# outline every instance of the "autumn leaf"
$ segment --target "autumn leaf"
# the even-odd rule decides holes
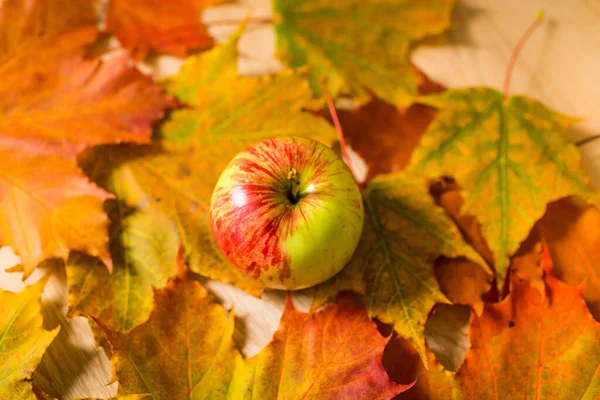
[[[468,332],[470,324],[470,318],[472,313],[470,308],[466,306],[458,304],[453,305],[443,304],[438,304],[427,320],[425,327],[425,335],[427,346],[435,356],[436,361],[440,363],[444,368],[450,371],[457,371],[463,362],[470,345],[468,337]]]
[[[0,172],[0,197],[2,218],[0,244],[12,246],[22,259],[26,276],[45,258],[66,256],[69,250],[81,250],[102,258],[110,268],[110,259],[107,252],[106,219],[102,212],[101,201],[109,196],[88,182],[75,165],[75,154],[88,145],[126,141],[147,142],[150,138],[152,124],[161,118],[163,110],[171,104],[171,99],[157,87],[128,64],[126,54],[104,61],[85,59],[85,47],[94,41],[97,35],[93,2],[83,1],[74,6],[66,1],[55,0],[26,2],[17,0],[3,3],[0,13],[0,32],[2,51],[0,94],[0,153],[7,155],[2,160],[9,165]]]
[[[431,0],[416,2],[411,1],[381,0],[366,2],[354,0],[331,1],[323,0],[296,1],[292,0],[273,0],[274,15],[278,56],[293,68],[309,65],[311,87],[319,97],[324,94],[323,77],[327,80],[325,86],[333,96],[344,93],[365,98],[365,89],[371,91],[380,98],[396,105],[408,105],[417,91],[418,74],[409,63],[410,46],[413,42],[426,36],[439,33],[450,25],[450,14],[454,5],[454,0]]]
[[[579,195],[587,199],[593,196],[588,185],[588,179],[581,165],[579,150],[566,139],[565,132],[576,120],[549,109],[539,102],[520,96],[506,98],[497,90],[484,88],[471,88],[454,90],[422,98],[421,102],[439,108],[438,115],[413,154],[409,170],[433,178],[444,176],[454,177],[461,187],[461,193],[464,203],[461,213],[474,215],[482,225],[483,235],[494,255],[495,265],[500,282],[504,281],[511,256],[527,236],[536,220],[542,217],[547,203],[569,195]]]
[[[316,305],[320,305],[340,291],[350,289],[364,294],[366,307],[370,316],[393,326],[396,332],[411,341],[425,362],[424,325],[428,315],[435,304],[449,302],[437,283],[433,263],[440,255],[449,258],[464,257],[477,264],[489,275],[491,271],[477,253],[464,242],[457,228],[441,208],[437,207],[429,196],[424,182],[407,178],[398,173],[380,177],[371,182],[364,197],[366,216],[366,221],[362,239],[350,264],[331,280],[317,287],[315,298]]]
[[[546,214],[539,222],[538,226],[551,254],[553,265],[553,274],[566,283],[575,286],[582,286],[583,296],[593,316],[600,322],[600,212],[596,207],[587,205],[573,197],[549,204]]]
[[[0,398],[14,400],[29,399],[35,399],[32,389],[31,379],[33,372],[41,360],[43,354],[54,338],[58,334],[59,328],[47,332],[43,327],[43,320],[40,308],[40,297],[42,293],[45,279],[16,294],[0,290],[0,352],[3,360],[0,364]]]
[[[148,321],[135,328],[128,335],[108,330],[106,334],[112,348],[113,371],[119,382],[118,397],[139,394],[148,394],[154,399],[225,399],[237,359],[241,357],[235,348],[232,338],[234,327],[233,312],[227,317],[227,311],[219,305],[214,300],[198,282],[182,277],[177,277],[163,289],[154,291],[154,306]]]
[[[104,325],[113,330],[122,332],[130,330],[148,319],[152,308],[152,288],[164,287],[175,271],[175,263],[180,242],[176,225],[163,214],[153,209],[145,199],[139,197],[138,189],[126,169],[117,168],[106,183],[108,189],[116,195],[118,199],[107,202],[107,211],[111,221],[110,233],[111,241],[110,245],[113,262],[113,270],[111,274],[96,260],[86,256],[74,254],[67,261],[66,268],[69,287],[69,312],[90,315],[102,321]]]
[[[600,393],[600,324],[593,319],[585,305],[579,289],[567,286],[548,274],[546,278],[546,296],[541,295],[537,289],[533,288],[526,282],[515,282],[512,292],[502,303],[488,305],[480,318],[475,318],[472,324],[471,337],[472,346],[463,365],[456,377],[464,399],[575,399],[597,399]]]
[[[152,124],[163,116],[163,110],[171,105],[171,100],[146,77],[130,66],[126,54],[118,55],[105,62],[94,60],[84,60],[82,46],[95,36],[95,31],[87,29],[62,35],[46,49],[32,49],[31,53],[0,66],[0,72],[4,77],[0,86],[0,93],[4,93],[0,105],[3,111],[0,117],[0,138],[2,142],[12,139],[43,142],[49,147],[49,151],[69,155],[81,150],[87,145],[128,141],[142,143],[150,141]]]
[[[33,1],[21,0],[8,0],[2,2],[0,8],[0,59],[6,56],[28,47],[36,47],[41,48],[40,43],[65,31],[87,26],[92,26],[96,23],[95,0],[80,0],[74,3],[70,0],[37,0]]]
[[[387,399],[410,388],[413,384],[400,385],[392,381],[384,370],[381,360],[384,348],[388,340],[378,333],[375,323],[369,320],[364,308],[353,303],[352,296],[340,296],[332,306],[314,314],[306,314],[295,310],[289,296],[278,330],[275,334],[272,342],[260,353],[243,364],[239,363],[235,373],[230,391],[230,399],[271,399],[292,398],[315,399]]]
[[[85,58],[86,46],[96,40],[95,16],[91,21],[84,4],[93,7],[93,2],[82,0],[76,7],[64,0],[33,1],[30,12],[18,12],[27,8],[22,0],[3,3],[0,19],[0,37],[11,38],[0,69],[3,78],[0,84],[0,137],[3,141],[14,139],[42,141],[64,154],[70,151],[78,151],[87,145],[127,141],[149,142],[152,124],[162,117],[164,109],[172,105],[171,99],[163,93],[146,77],[131,67],[126,54],[119,55],[103,61]],[[37,28],[38,34],[18,34],[22,29],[26,32]],[[78,19],[74,14],[78,9],[82,14]],[[45,26],[56,29],[46,31]],[[83,25],[87,21],[91,25]]]
[[[103,259],[107,265],[111,265],[110,256],[107,251],[107,237],[106,233],[108,221],[103,211],[103,200],[110,196],[93,184],[82,174],[74,161],[49,155],[38,155],[32,145],[27,153],[18,150],[0,146],[0,161],[5,167],[0,169],[0,244],[11,246],[19,252],[26,276],[45,258],[56,257],[66,258],[70,250],[77,250],[90,253]]]
[[[112,0],[109,6],[107,20],[107,31],[115,34],[124,47],[134,49],[137,58],[142,58],[152,50],[169,53],[183,57],[191,50],[207,48],[213,45],[213,41],[201,20],[202,10],[206,7],[225,2],[221,0],[172,0],[167,2],[160,0]]]

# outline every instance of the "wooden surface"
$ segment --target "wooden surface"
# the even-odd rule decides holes
[[[413,61],[431,78],[449,87],[484,85],[500,88],[509,56],[521,33],[533,20],[540,9],[546,12],[546,21],[526,46],[515,68],[511,92],[535,97],[559,111],[584,118],[583,122],[572,130],[571,137],[576,140],[600,133],[600,0],[459,0],[453,19],[453,27],[448,33],[422,44],[414,54]],[[88,321],[82,316],[66,322],[66,281],[64,271],[53,271],[43,297],[47,325],[62,324],[62,330],[43,361],[35,376],[35,383],[49,393],[62,399],[85,397],[109,397],[115,394],[118,383],[107,384],[110,380],[110,364],[103,350],[95,347]],[[284,294],[277,291],[267,291],[261,299],[256,299],[233,287],[217,282],[208,282],[207,287],[229,308],[235,305],[236,327],[235,339],[245,356],[253,356],[268,343],[278,324],[284,301]],[[240,70],[248,75],[275,71],[282,67],[272,56],[274,45],[273,28],[267,25],[249,27],[241,42]],[[226,6],[208,10],[203,17],[207,21],[229,18],[243,18],[251,8],[255,17],[266,16],[271,12],[268,0],[243,0],[240,6]],[[8,247],[0,250],[0,288],[18,292],[23,286],[19,274],[2,272],[19,261]],[[600,187],[600,140],[582,146],[586,166],[596,188]],[[172,57],[161,57],[151,65],[141,65],[144,70],[153,69],[156,76],[161,77],[174,73],[182,62]],[[294,296],[297,308],[306,309],[310,302],[310,289]],[[211,30],[222,40],[231,29],[220,27]],[[26,283],[36,281],[46,272],[38,270]]]

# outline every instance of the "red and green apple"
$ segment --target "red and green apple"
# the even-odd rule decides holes
[[[341,270],[350,260],[359,242],[363,228],[364,212],[361,193],[350,170],[332,149],[314,140],[293,137],[267,139],[243,151],[233,158],[220,176],[213,193],[210,211],[211,225],[216,242],[224,254],[232,263],[249,276],[259,281],[266,287],[291,290],[306,288],[327,280]]]

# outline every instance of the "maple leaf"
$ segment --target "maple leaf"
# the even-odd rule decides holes
[[[36,149],[30,146],[27,152],[0,147],[0,159],[7,168],[0,168],[0,244],[11,246],[18,251],[26,275],[29,275],[39,262],[48,257],[66,257],[70,250],[84,251],[103,259],[107,265],[111,265],[107,247],[106,229],[109,221],[103,211],[103,202],[109,195],[91,183],[81,173],[74,160],[66,160],[55,156],[35,154]]]
[[[225,0],[172,0],[168,2],[160,0],[112,0],[109,6],[107,20],[107,31],[114,33],[125,47],[134,49],[137,58],[144,58],[151,49],[184,57],[190,50],[211,47],[214,43],[201,19],[202,10],[206,7],[223,3]]]
[[[483,398],[498,399],[532,398],[539,399],[596,399],[600,394],[600,324],[593,319],[586,307],[579,290],[565,285],[547,273],[546,280],[547,297],[525,282],[515,282],[512,292],[502,303],[487,305],[482,317],[474,319],[470,333],[472,345],[465,362],[456,377],[462,393],[462,399],[479,399]]]
[[[96,23],[95,0],[80,0],[75,3],[69,0],[37,0],[33,1],[21,0],[5,0],[0,5],[0,58],[28,46],[41,48],[40,43],[63,32],[86,26],[92,26]]]
[[[311,66],[310,77],[311,86],[317,95],[322,96],[324,92],[323,77],[327,78],[326,87],[333,96],[344,93],[365,97],[365,88],[373,92],[380,98],[397,105],[408,105],[417,91],[418,76],[416,70],[410,66],[409,57],[411,43],[428,35],[440,33],[449,26],[454,0],[429,0],[417,2],[408,1],[384,0],[366,2],[355,0],[332,1],[328,0],[273,0],[273,4],[278,56],[292,67]]]
[[[127,54],[104,61],[85,59],[85,47],[94,41],[97,35],[93,1],[82,1],[73,6],[66,0],[15,1],[3,2],[0,11],[0,46],[1,54],[0,73],[3,77],[0,88],[0,151],[11,166],[0,171],[0,199],[4,223],[0,227],[0,245],[11,245],[23,259],[26,278],[42,259],[50,257],[65,257],[69,250],[81,250],[102,257],[110,269],[105,224],[107,219],[102,215],[101,202],[107,195],[87,181],[75,164],[75,155],[88,145],[126,141],[145,142],[150,140],[152,123],[161,118],[163,110],[173,101],[148,79],[128,65]],[[90,223],[88,232],[80,228]],[[143,96],[144,101],[139,101],[137,96]]]
[[[400,385],[390,380],[380,361],[388,339],[378,334],[375,323],[370,321],[364,308],[355,304],[352,296],[339,296],[332,306],[313,314],[306,314],[294,309],[290,296],[288,296],[281,322],[272,342],[256,356],[250,359],[242,366],[238,365],[230,389],[231,397],[237,399],[250,399],[254,398],[269,399],[289,398],[320,399],[338,398],[342,399],[389,398],[410,388],[412,384]]]
[[[183,277],[177,277],[163,289],[154,291],[154,306],[149,320],[126,334],[105,330],[112,349],[113,356],[112,361],[114,374],[119,381],[118,396],[149,394],[153,399],[225,399],[237,359],[241,357],[235,348],[232,337],[234,329],[234,319],[233,312],[227,317],[227,311],[215,302],[211,295],[197,282]]]
[[[161,128],[162,145],[166,148],[154,153],[128,146],[103,147],[81,162],[94,181],[115,163],[122,164],[133,178],[136,186],[158,211],[165,215],[176,225],[186,258],[192,270],[205,276],[232,283],[254,294],[260,293],[261,287],[224,258],[214,240],[210,224],[208,211],[214,186],[225,166],[238,152],[261,140],[276,136],[304,136],[331,143],[336,134],[331,126],[319,118],[300,111],[303,106],[311,101],[312,96],[304,79],[288,71],[278,75],[259,78],[237,77],[236,66],[238,32],[230,41],[198,56],[189,58],[177,76],[167,83],[169,90],[179,98],[194,107],[173,112],[170,119]],[[213,78],[217,73],[221,77],[216,85]],[[99,160],[113,157],[113,161],[100,162]],[[236,90],[225,89],[234,86]]]
[[[457,228],[441,208],[437,207],[428,195],[425,182],[409,179],[398,173],[377,178],[370,183],[364,197],[366,220],[362,239],[349,265],[331,280],[317,287],[315,296],[316,306],[343,290],[352,290],[365,294],[365,304],[370,316],[375,317],[382,322],[392,325],[397,332],[411,341],[425,362],[424,325],[428,314],[435,304],[449,302],[437,283],[433,263],[441,255],[450,258],[464,257],[477,264],[489,275],[491,271],[480,257],[462,238]]]
[[[152,124],[163,116],[163,110],[172,105],[172,101],[148,78],[129,65],[127,54],[118,55],[106,61],[84,59],[84,46],[92,41],[96,36],[95,28],[83,28],[76,31],[68,32],[45,44],[43,48],[27,48],[10,56],[11,61],[0,64],[0,72],[4,77],[0,86],[1,99],[0,104],[0,138],[4,141],[11,139],[40,141],[49,147],[48,151],[69,155],[78,152],[86,146],[105,143],[132,142],[144,143],[150,141]]]
[[[163,214],[153,209],[149,203],[141,197],[139,190],[126,168],[122,169],[116,168],[104,186],[117,196],[117,200],[111,200],[107,205],[107,211],[111,221],[111,241],[110,245],[113,262],[112,274],[93,258],[75,254],[66,263],[67,278],[69,285],[69,313],[83,313],[102,320],[103,324],[113,330],[120,331],[128,331],[147,320],[152,308],[152,287],[160,288],[166,285],[169,277],[175,272],[175,262],[179,245],[179,238],[176,225]]]
[[[461,193],[464,203],[461,213],[474,215],[481,224],[483,233],[494,255],[495,265],[500,282],[504,281],[511,256],[527,236],[536,220],[542,217],[547,203],[569,195],[579,195],[589,200],[593,195],[588,186],[588,179],[581,165],[581,159],[578,149],[566,139],[565,132],[576,120],[553,111],[536,101],[519,96],[505,98],[499,91],[487,88],[454,89],[438,95],[422,97],[422,103],[439,108],[437,117],[423,137],[420,146],[414,151],[408,170],[435,178],[442,176],[453,176],[461,187]],[[540,176],[544,176],[543,184],[538,184]]]
[[[554,275],[567,284],[582,287],[584,298],[596,320],[600,320],[600,251],[599,247],[600,235],[600,212],[595,206],[589,206],[573,198],[568,198],[549,204],[545,216],[539,221],[538,226],[551,254]]]
[[[0,365],[0,398],[15,400],[35,399],[32,389],[31,378],[33,372],[41,360],[43,354],[59,331],[59,327],[51,331],[46,331],[43,327],[43,319],[40,309],[40,297],[42,293],[45,281],[44,280],[26,288],[22,292],[15,294],[0,290],[0,353],[3,361]]]

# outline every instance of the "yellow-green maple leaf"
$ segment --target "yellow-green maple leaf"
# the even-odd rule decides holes
[[[593,195],[588,186],[588,179],[582,167],[580,154],[577,148],[566,139],[565,132],[577,120],[549,109],[539,102],[520,96],[504,98],[503,94],[493,89],[483,88],[470,88],[447,91],[441,94],[424,97],[420,101],[440,109],[437,118],[430,126],[413,154],[408,170],[431,177],[453,176],[461,186],[461,194],[464,199],[463,213],[474,215],[482,225],[483,234],[494,254],[496,271],[502,283],[509,265],[509,258],[527,236],[535,222],[542,217],[548,203],[566,196],[577,195],[589,198]]]
[[[428,35],[440,33],[450,25],[450,16],[455,0],[424,0],[420,1],[404,0],[273,0],[274,14],[278,56],[292,67],[309,66],[311,86],[317,95],[323,96],[322,78],[328,79],[326,85],[331,94],[347,93],[357,96],[365,96],[365,87],[381,98],[397,105],[407,105],[416,93],[417,85],[416,71],[411,67],[409,58],[411,43]]]
[[[451,258],[465,257],[475,262],[491,274],[490,270],[478,254],[463,240],[459,231],[450,218],[429,196],[425,182],[408,179],[399,173],[378,177],[370,183],[364,196],[366,220],[362,239],[349,265],[337,276],[317,287],[315,306],[319,306],[342,290],[352,290],[365,294],[365,305],[370,316],[392,325],[397,332],[411,341],[426,365],[424,325],[430,311],[436,303],[449,303],[438,284],[434,271],[434,260],[440,256]]]
[[[33,372],[41,360],[46,349],[58,333],[60,327],[48,332],[43,327],[43,318],[41,312],[40,298],[44,287],[45,279],[38,283],[26,288],[21,292],[16,294],[0,290],[0,398],[15,400],[34,400],[35,396],[33,392],[31,378]]]

